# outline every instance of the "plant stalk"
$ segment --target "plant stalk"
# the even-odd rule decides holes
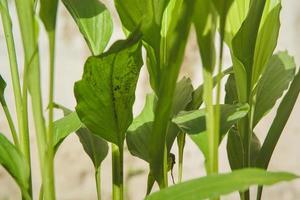
[[[113,144],[112,145],[112,169],[113,187],[113,200],[123,200],[123,144],[120,145],[120,146]]]
[[[183,157],[185,144],[186,134],[182,132],[180,132],[177,137],[178,147],[178,158],[179,156],[178,161],[178,183],[181,183],[182,182],[183,168],[183,161],[184,155]]]
[[[18,150],[19,148],[19,143],[17,133],[10,113],[6,103],[5,100],[3,103],[1,100],[2,107],[4,111],[6,118],[10,128],[14,143],[17,148]]]
[[[210,174],[218,173],[218,146],[219,136],[215,131],[215,113],[213,105],[213,77],[212,73],[208,70],[204,68],[203,75],[204,73],[204,94],[203,99],[205,104],[206,112],[206,127],[208,135],[208,144],[209,154],[207,166],[207,173]]]
[[[101,200],[101,167],[100,167],[96,169],[95,170],[95,178],[96,184],[97,196],[97,200]]]
[[[54,174],[53,169],[53,154],[51,154],[52,148],[47,141],[47,134],[43,112],[42,99],[40,79],[40,74],[39,51],[38,46],[36,26],[37,26],[34,16],[35,16],[34,6],[33,1],[29,0],[16,0],[17,13],[18,15],[22,38],[25,58],[25,72],[24,74],[26,82],[24,88],[27,89],[27,85],[31,95],[33,114],[35,125],[37,139],[40,164],[41,170],[42,182],[45,200],[55,200]],[[28,96],[26,95],[27,90],[22,92],[24,92],[24,96]],[[27,103],[27,98],[25,103],[23,104]]]
[[[18,122],[18,128],[20,136],[20,141],[18,141],[17,136],[17,132],[12,130],[15,145],[21,150],[22,154],[23,153],[30,170],[31,168],[30,148],[29,137],[28,125],[27,104],[23,102],[20,81],[16,52],[15,47],[14,38],[12,30],[12,24],[11,17],[9,11],[7,0],[3,0],[2,6],[4,7],[1,13],[3,27],[5,34],[6,41],[8,53],[10,64],[11,75],[14,94],[15,100],[15,104]],[[29,194],[32,195],[31,171],[29,177]],[[28,91],[23,91],[24,94]],[[10,125],[11,129],[13,127]]]

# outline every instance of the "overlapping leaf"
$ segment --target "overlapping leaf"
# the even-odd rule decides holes
[[[43,23],[48,33],[55,30],[56,22],[57,10],[58,4],[58,0],[40,0],[40,13],[39,13]]]
[[[256,99],[256,103],[254,115],[253,125],[255,126],[260,120],[275,104],[277,100],[281,97],[283,93],[288,87],[290,83],[294,77],[296,65],[294,59],[285,52],[280,52],[272,57],[267,66],[265,71],[262,75],[262,77],[257,86]]]
[[[200,149],[204,155],[207,160],[208,156],[207,135],[206,129],[205,112],[204,108],[199,110],[195,110],[181,113],[174,118],[173,122],[179,126],[182,131],[190,135],[191,139],[195,142]],[[236,122],[242,118],[248,113],[249,107],[246,103],[242,105],[221,105],[221,109],[220,132],[220,142],[224,136],[228,131]]]
[[[30,170],[25,159],[20,151],[1,133],[0,134],[0,163],[14,179],[19,186],[21,190],[23,198],[26,200],[30,200],[31,198],[29,192],[28,194],[29,188],[29,178]]]
[[[126,139],[128,148],[132,155],[136,156],[148,162],[150,161],[149,155],[149,151],[150,147],[149,144],[149,140],[151,136],[152,131],[152,127],[154,119],[154,110],[157,100],[153,94],[147,95],[145,105],[140,115],[135,118],[133,122],[130,126],[127,133]],[[175,91],[174,102],[172,110],[172,116],[174,116],[181,111],[185,109],[186,105],[191,101],[193,88],[190,79],[184,78],[176,84],[177,86]],[[172,123],[171,123],[166,135],[166,141],[168,153],[170,153],[171,148],[177,135],[180,130]]]
[[[228,173],[208,176],[192,180],[178,184],[162,190],[158,192],[154,193],[146,198],[146,200],[180,200],[184,199],[187,200],[191,200],[208,199],[215,198],[237,191],[241,192],[247,190],[250,186],[257,185],[272,185],[284,181],[290,181],[300,177],[293,174],[284,172],[268,172],[263,170],[257,169],[243,169]]]
[[[90,57],[85,64],[84,73],[82,79],[75,84],[74,92],[77,102],[76,111],[80,119],[91,132],[117,145],[122,145],[125,137],[125,133],[132,121],[132,108],[135,98],[135,89],[140,69],[143,63],[141,52],[140,34],[136,32],[126,40],[116,42],[110,49],[109,51],[97,57]]]
[[[72,16],[76,23],[80,31],[84,37],[93,55],[98,55],[102,53],[107,45],[112,34],[113,26],[111,16],[109,12],[105,6],[100,1],[96,0],[84,0],[86,1],[78,0],[64,0],[62,1]]]
[[[66,137],[75,131],[85,151],[92,161],[94,165],[95,169],[99,168],[102,162],[108,154],[108,144],[101,138],[91,133],[82,123],[78,117],[76,112],[73,112],[70,110],[61,106],[57,107],[64,111],[64,114],[66,116],[54,122],[54,146],[55,150],[57,150]]]
[[[235,77],[237,84],[238,88],[237,89],[240,102],[247,102],[250,90],[252,67],[254,61],[256,42],[259,29],[263,12],[265,6],[266,0],[253,0],[250,9],[246,18],[241,27],[235,36],[232,41],[233,64],[235,73]]]

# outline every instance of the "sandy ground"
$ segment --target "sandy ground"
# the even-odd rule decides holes
[[[74,82],[80,78],[83,70],[83,64],[89,53],[84,41],[80,36],[76,27],[64,7],[60,6],[58,26],[56,72],[55,97],[56,101],[71,108],[75,107],[75,101],[72,90]],[[72,135],[66,139],[58,152],[55,160],[56,188],[59,200],[91,200],[96,199],[92,164],[84,152],[76,136]],[[298,101],[275,151],[269,169],[276,171],[291,171],[300,174],[300,152],[298,144],[300,140],[300,98]],[[278,50],[288,49],[291,55],[295,56],[296,62],[300,64],[300,1],[292,0],[284,0],[281,17],[282,25],[278,46]],[[125,152],[125,175],[127,200],[142,200],[146,188],[147,164]],[[184,175],[185,180],[197,177],[204,174],[203,157],[194,144],[188,139],[185,152]],[[201,74],[200,63],[193,31],[188,46],[181,76],[185,75],[191,77],[196,87],[201,81]],[[300,181],[295,181],[266,188],[264,195],[265,199],[276,200],[295,200],[300,199]],[[19,191],[11,177],[0,166],[0,200],[13,200],[20,199]],[[137,101],[133,108],[136,115],[143,106],[145,94],[150,91],[147,73],[143,66],[137,92]],[[111,186],[111,160],[109,155],[103,164],[102,178],[103,200],[110,200]],[[48,79],[47,74],[47,42],[44,31],[41,31],[41,57],[42,67],[43,93],[45,97],[44,105],[46,101]],[[32,156],[34,193],[36,198],[40,183],[35,134],[31,131]],[[0,30],[0,64],[1,74],[6,80],[10,80],[9,67],[5,46],[5,42],[1,25]],[[258,126],[256,131],[261,139],[263,139],[274,116],[274,110]],[[223,142],[220,149],[220,165],[221,171],[229,171],[225,148],[226,142]],[[118,17],[113,17],[116,25],[111,42],[124,37],[121,31]],[[8,136],[9,130],[1,108],[0,113],[0,131]],[[17,38],[17,49],[20,67],[22,66],[23,56],[17,27],[15,27],[15,34]],[[13,113],[13,98],[11,84],[9,81],[6,96]],[[111,12],[115,13],[111,0],[105,0]],[[228,52],[226,52],[225,66],[230,66]],[[224,197],[224,199],[237,199],[237,194]],[[12,7],[14,23],[16,20],[15,11]],[[58,112],[55,117],[59,118],[62,114]],[[34,130],[32,122],[29,130]],[[174,172],[175,178],[177,174],[176,168]],[[129,174],[137,174],[132,176]]]

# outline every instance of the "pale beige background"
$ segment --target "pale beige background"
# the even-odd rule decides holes
[[[73,85],[76,80],[80,79],[83,68],[83,64],[89,52],[75,25],[63,6],[60,4],[58,20],[56,73],[55,96],[56,101],[73,109],[76,103],[73,94]],[[63,144],[57,154],[55,162],[57,196],[59,200],[91,200],[96,199],[96,192],[94,184],[92,164],[84,152],[76,136],[70,135]],[[278,170],[291,171],[300,174],[300,151],[299,147],[300,139],[300,98],[297,103],[276,149],[270,165],[271,170]],[[277,50],[283,50],[288,49],[291,55],[295,56],[296,62],[300,65],[300,1],[294,0],[283,0],[282,25]],[[125,152],[125,173],[126,177],[133,172],[140,172],[135,176],[126,179],[128,200],[141,200],[145,194],[147,171],[147,164]],[[201,74],[200,63],[194,34],[192,31],[181,75],[186,75],[192,78],[195,85],[201,83]],[[197,177],[204,174],[203,163],[203,157],[194,144],[188,140],[185,152],[184,175],[185,180]],[[279,184],[265,189],[264,199],[273,200],[295,200],[300,199],[300,181]],[[0,166],[0,200],[16,200],[20,199],[18,190],[12,178]],[[47,88],[48,79],[47,74],[48,61],[47,56],[47,41],[43,29],[40,35],[42,72],[44,102],[46,106]],[[143,105],[145,94],[150,91],[147,74],[144,66],[139,83],[137,93],[137,100],[134,109],[136,115]],[[111,185],[111,164],[110,155],[103,163],[102,179],[103,195],[104,200],[110,199]],[[10,80],[9,68],[4,37],[1,24],[0,31],[0,72],[5,79]],[[40,184],[34,131],[31,131],[33,179],[35,198]],[[116,16],[112,1],[108,0],[103,0],[114,15],[115,30],[110,43],[120,38],[124,38],[120,26],[119,20]],[[260,138],[264,138],[274,114],[273,110],[263,121],[256,130]],[[225,148],[226,142],[223,142],[220,149],[220,165],[221,171],[229,171]],[[0,109],[0,131],[9,136],[9,130],[2,109]],[[22,66],[23,56],[17,26],[15,26],[15,33],[20,67]],[[6,96],[13,112],[13,98],[11,84],[9,81]],[[13,23],[17,23],[14,7],[12,6]],[[237,199],[237,194],[224,197],[224,199]],[[226,67],[230,65],[228,53],[224,63]],[[61,113],[57,112],[56,118],[61,117]],[[29,129],[34,130],[32,122]],[[175,168],[175,178],[177,173]]]

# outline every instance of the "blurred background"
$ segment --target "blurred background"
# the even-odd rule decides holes
[[[70,108],[75,109],[75,99],[73,93],[73,86],[75,81],[81,78],[84,62],[90,53],[73,20],[67,12],[63,5],[59,5],[58,24],[57,31],[55,101]],[[65,141],[57,153],[55,161],[57,200],[91,200],[96,199],[96,194],[93,165],[85,153],[76,135],[70,135]],[[300,98],[299,98],[282,136],[274,152],[269,169],[276,171],[290,171],[300,175]],[[300,1],[292,0],[284,0],[281,15],[281,28],[277,50],[287,50],[294,57],[299,67],[300,61]],[[148,172],[148,167],[146,163],[132,156],[125,150],[125,169],[126,195],[128,200],[142,200],[146,191],[146,180]],[[186,49],[186,53],[180,76],[190,77],[195,87],[202,83],[201,64],[195,34],[193,29]],[[201,153],[188,138],[185,150],[184,173],[184,180],[186,180],[204,175],[204,159]],[[264,199],[277,200],[295,200],[300,199],[300,181],[282,183],[272,187],[267,187],[264,191]],[[1,23],[0,30],[0,73],[7,82],[6,98],[12,112],[15,113],[11,82],[9,70],[9,61],[7,55],[4,35]],[[20,199],[19,191],[14,181],[0,165],[0,200],[15,200]],[[45,31],[41,28],[40,35],[40,43],[42,70],[42,78],[45,113],[46,108],[48,89],[48,47]],[[136,101],[134,107],[134,114],[137,115],[143,106],[145,95],[151,91],[145,65],[142,69],[136,93]],[[34,193],[36,199],[40,184],[37,149],[33,123],[30,112],[30,121],[33,176]],[[109,154],[102,166],[102,195],[104,200],[111,200],[111,159]],[[119,39],[124,38],[119,19],[114,8],[112,0],[101,0],[112,13],[114,22],[114,31],[110,44]],[[14,5],[10,4],[11,12],[13,19],[19,65],[23,66],[23,59],[22,48]],[[256,132],[262,142],[276,111],[272,110],[256,128]],[[226,150],[226,139],[220,146],[220,170],[224,172],[230,170],[227,159]],[[9,129],[3,112],[0,108],[0,131],[10,138]],[[225,51],[224,67],[230,67],[230,59],[228,51]],[[238,193],[224,197],[224,199],[238,199]],[[61,118],[63,113],[57,112],[55,118]],[[177,164],[174,168],[174,176],[177,177]],[[172,152],[178,153],[175,147]],[[22,78],[22,68],[20,72]]]

